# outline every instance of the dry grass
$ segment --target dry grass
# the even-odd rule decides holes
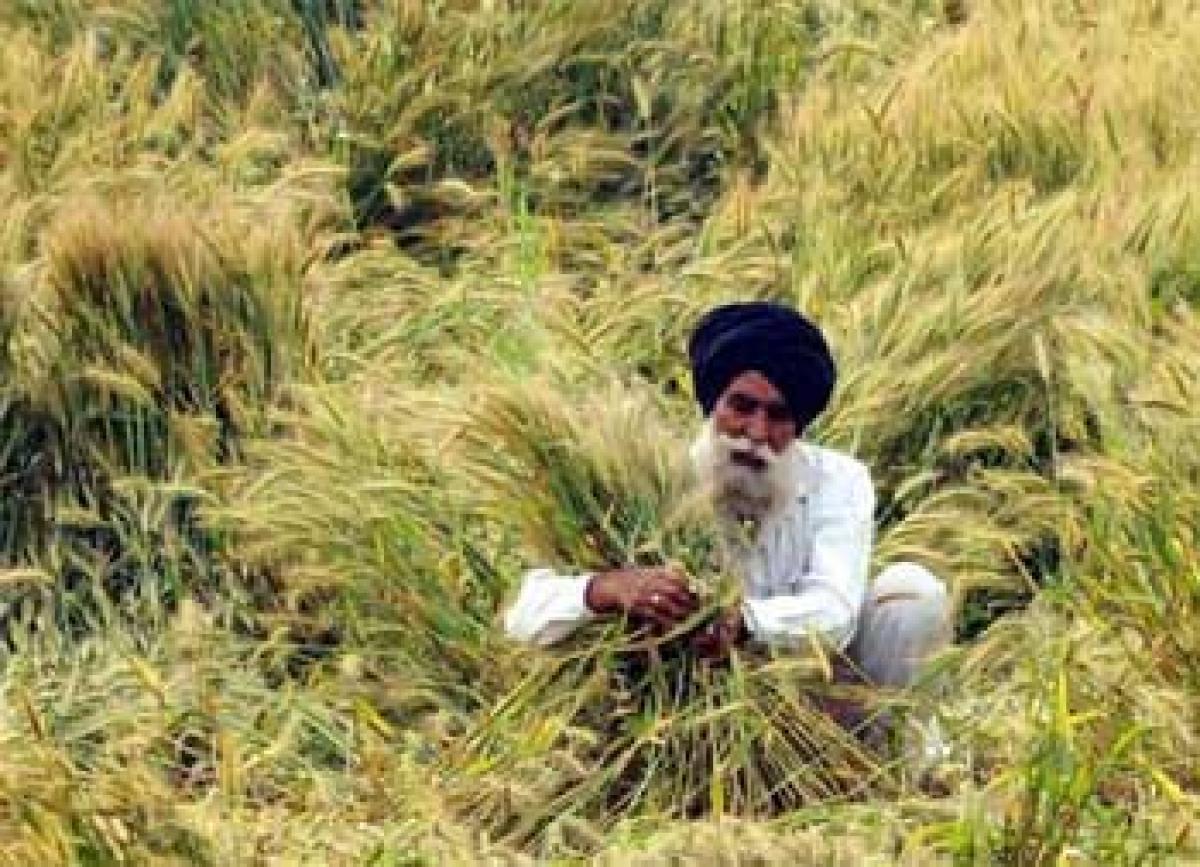
[[[0,829],[7,863],[600,863],[1178,863],[1197,858],[1199,673],[1198,240],[1195,80],[1200,21],[1188,3],[928,2],[551,2],[17,0],[0,7],[0,535],[0,620],[7,640],[0,675]],[[720,598],[722,583],[703,516],[691,513],[678,459],[695,423],[682,348],[688,329],[712,302],[746,296],[790,299],[818,317],[832,339],[843,380],[813,437],[866,459],[878,485],[876,568],[899,558],[922,561],[952,584],[962,640],[914,690],[870,698],[901,716],[939,718],[952,746],[934,799],[906,763],[864,750],[812,709],[809,697],[826,690],[820,659],[740,660],[727,672],[703,670],[668,641],[632,648],[620,629],[600,629],[556,653],[535,653],[504,640],[497,615],[528,565],[583,569],[615,561],[681,561]]]

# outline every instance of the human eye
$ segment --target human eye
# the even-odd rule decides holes
[[[756,401],[748,396],[740,393],[732,393],[728,399],[728,405],[735,413],[743,415],[752,413],[756,407]]]

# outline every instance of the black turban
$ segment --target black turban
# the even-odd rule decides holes
[[[770,302],[742,302],[714,308],[703,317],[692,334],[688,348],[696,398],[707,417],[730,382],[743,372],[758,371],[782,393],[789,410],[799,426],[806,426],[828,406],[836,380],[836,366],[824,337],[816,326],[790,307]]]

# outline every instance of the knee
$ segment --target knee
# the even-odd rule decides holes
[[[877,576],[870,586],[852,653],[870,679],[879,685],[902,686],[911,683],[926,659],[952,641],[949,595],[945,584],[927,569],[915,563],[902,562],[891,565]]]
[[[948,593],[945,583],[925,567],[911,562],[899,562],[889,566],[880,573],[872,584],[872,596],[878,598],[895,595],[911,599],[915,597],[932,606],[944,607],[947,603]]]

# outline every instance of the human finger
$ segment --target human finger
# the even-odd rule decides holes
[[[680,568],[673,566],[664,566],[656,568],[652,574],[656,579],[670,583],[683,588],[688,588],[688,575]]]
[[[667,595],[654,593],[647,599],[648,606],[658,620],[665,625],[672,625],[687,618],[691,611],[689,606]]]
[[[696,635],[691,642],[693,650],[703,659],[713,659],[727,655],[728,647],[717,632],[710,629],[705,629]]]
[[[699,602],[696,596],[687,585],[668,578],[658,576],[649,580],[646,585],[648,592],[656,594],[673,599],[679,604],[693,609]]]
[[[679,605],[683,606],[690,612],[697,611],[701,604],[700,596],[687,586],[668,582],[663,585],[662,593],[672,599]]]
[[[642,614],[655,620],[661,625],[670,626],[686,618],[691,610],[689,606],[668,592],[662,592],[654,588],[647,588],[645,593],[640,596],[638,604],[638,609]]]
[[[703,632],[691,638],[690,645],[693,651],[702,657],[709,657],[714,651],[714,643],[712,637]]]

